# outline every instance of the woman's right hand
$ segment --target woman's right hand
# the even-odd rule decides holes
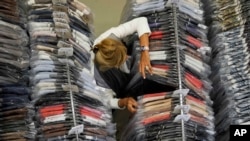
[[[138,105],[135,99],[131,97],[126,97],[128,98],[123,98],[118,101],[118,104],[120,108],[126,107],[128,110],[129,111],[132,113],[135,113],[137,110]]]

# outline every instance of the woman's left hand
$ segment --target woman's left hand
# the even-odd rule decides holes
[[[141,52],[141,56],[139,66],[139,72],[143,75],[141,76],[145,79],[146,78],[146,74],[147,72],[151,74],[152,76],[152,67],[150,62],[150,58],[148,50],[143,51]]]

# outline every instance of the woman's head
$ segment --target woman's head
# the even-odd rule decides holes
[[[111,68],[118,68],[125,62],[127,55],[127,50],[123,43],[120,42],[111,38],[107,38],[103,40],[98,44],[94,46],[96,47],[93,48],[97,48],[98,51],[95,52],[95,56],[94,61],[98,66],[101,71],[105,71]]]

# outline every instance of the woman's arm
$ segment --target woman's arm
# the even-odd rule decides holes
[[[129,36],[127,35],[131,35],[136,32],[137,32],[139,37],[146,33],[151,34],[151,31],[149,27],[148,22],[146,17],[137,17],[139,18],[135,18],[129,21],[119,25],[120,26],[110,28],[110,29],[103,33],[95,40],[94,45],[98,44],[99,43],[104,39],[111,35],[112,33],[117,36],[117,37],[121,39],[122,38]]]
[[[142,35],[141,35],[139,39],[140,40],[140,44],[142,49],[140,59],[139,68],[139,72],[143,75],[141,76],[145,79],[146,78],[146,74],[145,71],[148,71],[151,75],[152,73],[152,69],[150,61],[149,50],[149,35],[150,34],[146,33]]]

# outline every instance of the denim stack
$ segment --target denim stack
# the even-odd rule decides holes
[[[207,22],[210,26],[210,30],[209,34],[210,42],[212,49],[212,60],[211,62],[213,71],[210,77],[213,82],[214,91],[210,94],[214,102],[215,121],[216,131],[217,132],[216,137],[217,140],[230,141],[230,125],[236,125],[249,124],[250,120],[249,111],[250,82],[249,69],[249,47],[250,15],[250,7],[249,9],[250,1],[248,0],[239,0],[231,1],[227,0],[219,1],[206,1],[206,14]]]
[[[28,17],[28,31],[30,36],[31,58],[30,64],[31,68],[30,83],[32,87],[32,102],[35,106],[36,110],[36,116],[37,140],[42,141],[54,141],[63,140],[68,141],[79,140],[99,140],[103,141],[108,140],[114,140],[115,126],[111,121],[111,112],[108,108],[105,100],[103,100],[107,90],[104,88],[97,86],[94,76],[94,68],[92,60],[93,56],[89,53],[93,40],[93,15],[89,8],[84,4],[76,0],[52,0],[47,1],[28,1],[29,8]]]
[[[209,66],[211,51],[207,37],[208,28],[205,24],[203,6],[202,2],[195,0],[182,0],[177,3],[171,1],[157,0],[152,1],[146,0],[136,0],[127,2],[123,11],[123,14],[130,10],[130,15],[123,15],[122,21],[130,20],[134,17],[138,17],[142,16],[147,17],[152,32],[150,36],[149,51],[151,62],[153,69],[153,75],[148,74],[142,85],[149,90],[147,92],[144,88],[144,94],[137,97],[140,106],[138,112],[132,120],[129,126],[138,125],[135,130],[130,131],[131,128],[127,128],[124,132],[123,140],[182,140],[196,140],[211,141],[215,140],[214,135],[214,115],[212,107],[213,102],[210,98],[210,93],[212,89],[212,83],[209,77],[211,70]],[[132,54],[134,62],[131,71],[134,75],[134,79],[138,78],[138,61],[140,57],[140,53],[137,48],[139,48],[139,42],[136,34],[126,42],[133,47]],[[154,82],[166,87],[160,87],[152,88]],[[127,88],[134,88],[134,85],[130,83]],[[150,97],[149,101],[142,100]],[[148,80],[151,80],[151,82],[144,83]]]
[[[30,103],[30,89],[28,85],[29,81],[29,48],[28,44],[29,42],[29,38],[27,34],[25,29],[26,23],[26,16],[25,7],[22,0],[2,0],[0,3],[0,63],[1,61],[0,70],[0,133],[0,141],[33,141],[35,137],[36,132],[33,120],[34,113],[34,109]]]

